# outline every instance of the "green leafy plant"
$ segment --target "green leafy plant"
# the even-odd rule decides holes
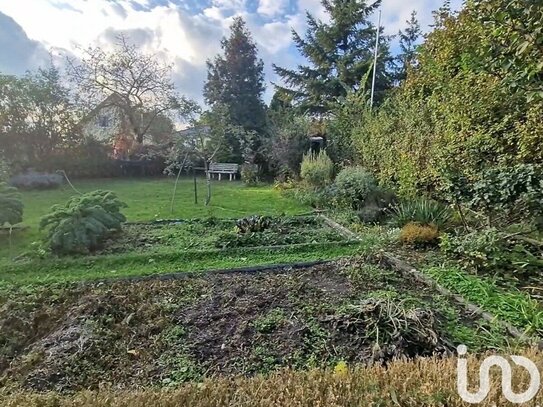
[[[11,226],[22,222],[23,212],[24,207],[19,193],[16,188],[8,186],[6,183],[0,183],[0,227],[1,227],[7,224]]]
[[[314,188],[322,188],[330,184],[332,181],[334,170],[334,166],[332,161],[328,156],[325,151],[321,150],[318,154],[310,153],[304,155],[301,167],[301,178]]]
[[[539,271],[543,266],[543,259],[518,242],[514,241],[511,236],[494,228],[489,228],[477,231],[474,231],[464,235],[452,235],[446,234],[442,236],[440,244],[441,250],[451,258],[458,262],[465,270],[488,272],[513,272],[517,273],[522,272]]]
[[[271,218],[266,216],[260,216],[256,215],[250,217],[244,218],[237,220],[236,225],[237,231],[242,234],[249,233],[262,232],[270,227],[272,224]]]
[[[48,229],[46,242],[53,252],[60,254],[77,253],[86,253],[95,248],[108,236],[111,231],[120,230],[122,225],[127,220],[120,210],[127,206],[117,198],[116,193],[98,190],[79,196],[72,197],[65,206],[59,205],[53,206],[51,213],[41,218],[40,229]]]
[[[245,185],[250,186],[254,186],[258,185],[260,181],[259,170],[258,165],[254,164],[246,164],[241,165],[241,178]]]
[[[521,164],[511,167],[495,168],[485,171],[480,178],[473,185],[468,194],[467,204],[472,208],[481,211],[489,217],[490,222],[506,223],[543,216],[543,166]]]
[[[393,221],[397,227],[403,227],[409,223],[414,222],[423,225],[434,225],[439,229],[445,228],[452,219],[452,213],[449,208],[434,201],[423,199],[404,201],[393,208]]]

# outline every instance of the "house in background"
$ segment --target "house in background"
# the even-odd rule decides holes
[[[130,125],[129,119],[121,107],[121,102],[118,95],[112,94],[92,110],[81,122],[81,126],[84,137],[87,137],[103,143],[112,145],[112,156],[116,159],[121,159],[126,160],[137,146],[136,137]]]

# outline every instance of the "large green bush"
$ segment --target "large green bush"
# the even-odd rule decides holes
[[[349,207],[356,210],[362,208],[371,196],[375,194],[379,189],[376,179],[365,169],[361,167],[346,167],[340,171],[335,180],[335,187],[339,203],[344,206]]]
[[[6,183],[0,182],[0,228],[7,224],[11,226],[22,222],[23,210],[23,204],[21,200],[21,196],[18,192],[16,188],[8,186]]]
[[[376,175],[381,185],[392,186],[405,196],[416,197],[422,193],[441,198],[440,192],[447,183],[446,174],[451,171],[458,172],[472,182],[483,172],[496,167],[509,167],[521,164],[543,164],[543,99],[541,89],[542,69],[535,61],[541,61],[541,36],[533,35],[541,10],[536,6],[523,8],[520,1],[491,0],[483,2],[469,2],[459,14],[438,13],[434,28],[418,51],[416,69],[411,70],[406,81],[379,109],[358,111],[351,105],[355,100],[344,106],[344,113],[356,111],[356,114],[337,114],[335,120],[344,121],[335,126],[351,130],[352,141],[360,164]],[[528,58],[518,57],[526,53]]]
[[[60,254],[79,253],[86,253],[98,247],[111,231],[120,230],[122,225],[127,220],[120,210],[127,206],[117,198],[116,193],[98,190],[79,196],[72,197],[65,206],[59,205],[53,206],[51,213],[41,218],[40,229],[48,229],[46,242],[53,252]]]
[[[320,151],[318,154],[310,153],[305,154],[301,166],[301,178],[314,188],[322,188],[328,185],[332,182],[334,171],[334,164],[328,156],[325,151]]]
[[[537,219],[543,217],[543,166],[521,164],[509,167],[497,167],[486,170],[473,181],[462,177],[451,177],[448,187],[445,191],[450,195],[450,199],[463,204],[487,216],[490,224],[507,224],[519,221]]]

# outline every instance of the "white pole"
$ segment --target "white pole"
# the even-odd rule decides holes
[[[381,10],[379,10],[379,14],[378,21],[376,37],[375,52],[374,57],[373,74],[372,83],[371,94],[370,107],[373,107],[376,77],[377,65],[378,52],[379,42],[380,33],[381,19]]]

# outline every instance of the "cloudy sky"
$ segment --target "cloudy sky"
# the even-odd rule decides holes
[[[123,32],[147,51],[155,53],[174,65],[175,80],[180,92],[202,102],[201,94],[206,72],[205,61],[220,51],[220,39],[226,34],[233,17],[239,15],[245,17],[258,45],[260,53],[266,65],[266,80],[277,81],[271,69],[272,62],[282,66],[294,66],[303,61],[291,43],[290,27],[302,33],[305,29],[305,9],[321,19],[327,19],[318,0],[0,0],[0,73],[20,74],[49,62],[51,54],[60,60],[67,54],[78,56],[81,47],[98,44],[109,47],[118,32]],[[383,16],[382,24],[388,34],[395,34],[403,27],[412,10],[417,10],[422,27],[427,31],[432,21],[431,12],[442,4],[443,0],[383,0],[382,8]],[[273,90],[269,83],[266,95],[268,101]],[[452,0],[453,7],[460,7],[461,0]]]

